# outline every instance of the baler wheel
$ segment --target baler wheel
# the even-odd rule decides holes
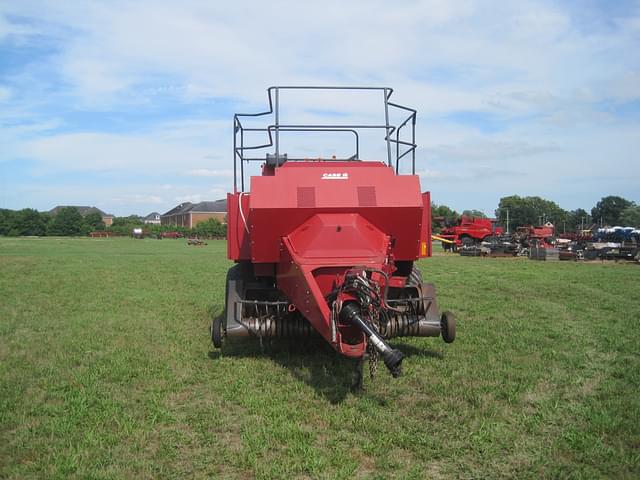
[[[409,287],[420,287],[423,281],[421,271],[414,265],[410,274],[408,278],[407,277],[406,286]]]
[[[211,327],[211,336],[212,342],[215,348],[221,348],[222,344],[222,315],[217,315],[213,320]]]
[[[421,295],[422,287],[423,280],[421,271],[414,265],[410,274],[407,278],[405,285],[405,288],[415,288],[419,296]],[[423,302],[421,307],[420,304],[417,309],[417,313],[424,314],[426,307]]]
[[[442,337],[445,343],[451,343],[455,340],[456,332],[456,324],[455,317],[453,313],[449,311],[446,311],[442,313],[441,321]]]
[[[227,272],[225,284],[225,300],[223,312],[214,318],[211,325],[211,336],[212,342],[215,348],[221,348],[223,334],[226,334],[226,323],[229,298],[229,289],[230,281],[242,279],[246,278],[249,267],[244,263],[237,263],[230,268]]]

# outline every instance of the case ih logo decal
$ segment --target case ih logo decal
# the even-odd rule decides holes
[[[324,180],[326,179],[337,180],[345,180],[349,178],[349,177],[348,173],[323,173],[321,178]]]

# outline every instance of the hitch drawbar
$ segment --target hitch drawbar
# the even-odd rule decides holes
[[[382,357],[386,366],[395,379],[401,374],[401,364],[404,357],[401,351],[391,348],[383,339],[367,322],[363,320],[360,314],[360,309],[357,303],[352,301],[345,304],[340,311],[340,320],[345,323],[350,323],[359,328],[367,336],[368,340],[372,344]]]

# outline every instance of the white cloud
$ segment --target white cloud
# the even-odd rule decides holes
[[[111,200],[116,204],[122,205],[135,204],[154,204],[158,205],[166,202],[160,197],[155,195],[137,194],[127,194],[120,197],[116,197]]]
[[[199,194],[191,194],[189,195],[183,195],[175,197],[174,199],[176,203],[181,203],[185,202],[198,203],[202,201],[204,201],[204,199],[203,195]]]
[[[196,169],[191,167],[214,162],[205,160],[217,147],[210,143],[200,145],[196,142],[177,138],[168,138],[162,135],[165,128],[161,127],[151,132],[132,134],[84,133],[68,133],[49,135],[23,141],[15,145],[15,154],[21,157],[37,160],[42,167],[64,171],[87,171],[124,172],[137,175],[180,174]]]
[[[558,151],[558,147],[550,145],[531,145],[522,141],[489,141],[484,139],[462,144],[452,145],[440,145],[425,148],[425,154],[431,158],[438,159],[445,159],[451,161],[472,161],[491,160],[498,159],[503,161],[517,158],[533,156],[549,152]]]
[[[5,102],[11,98],[11,90],[7,87],[1,86],[0,84],[0,103],[4,103]]]
[[[203,168],[198,169],[193,169],[186,172],[187,175],[199,177],[233,177],[233,170],[214,170]]]

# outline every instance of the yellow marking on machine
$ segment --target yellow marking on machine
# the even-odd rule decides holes
[[[432,240],[436,240],[447,243],[454,244],[455,242],[456,241],[449,240],[444,238],[437,235],[432,235]]]

